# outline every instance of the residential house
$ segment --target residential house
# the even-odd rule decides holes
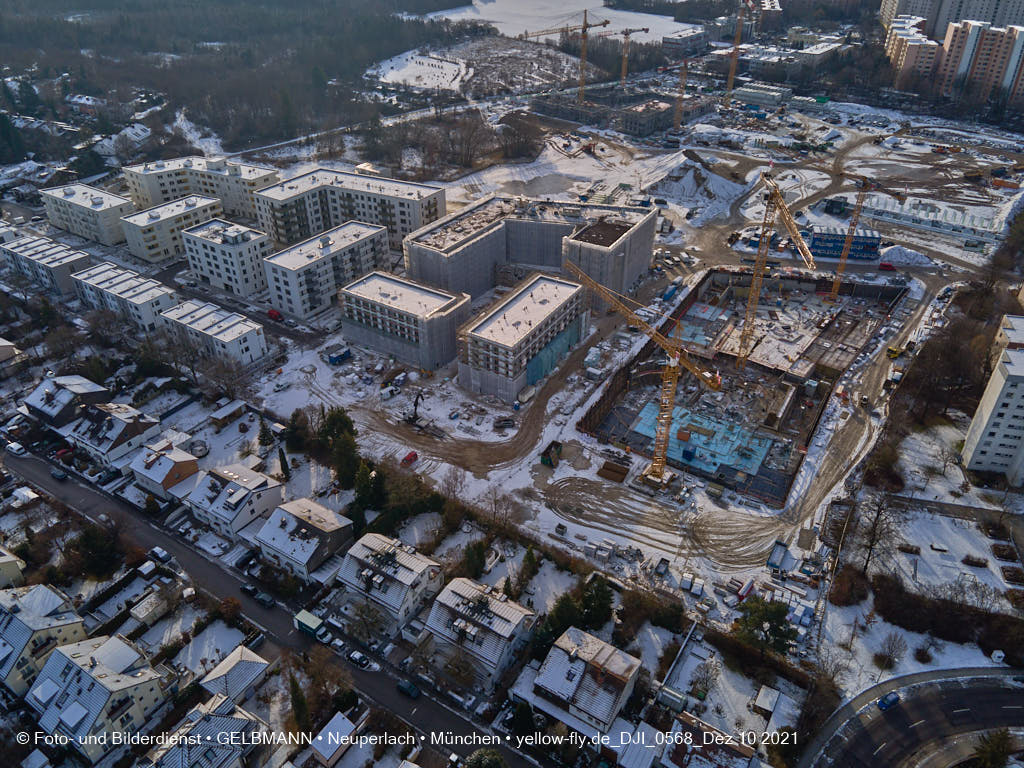
[[[77,420],[58,430],[69,443],[88,454],[94,461],[109,468],[161,434],[159,419],[143,413],[129,405],[120,403],[104,403],[85,407]]]
[[[198,461],[195,456],[173,445],[170,440],[164,438],[156,442],[149,444],[133,458],[130,467],[138,486],[156,498],[167,501],[172,498],[170,489],[198,472]]]
[[[184,500],[197,519],[234,541],[241,538],[242,530],[257,520],[261,520],[283,501],[283,487],[280,482],[268,476],[239,464],[233,464],[203,472],[198,482]],[[254,537],[259,528],[255,528],[246,538]]]
[[[333,768],[352,744],[351,739],[356,729],[356,725],[338,711],[317,735],[312,744],[312,751],[317,763],[325,768]]]
[[[12,342],[0,337],[0,379],[6,378],[21,369],[27,359],[27,355]]]
[[[61,427],[76,419],[80,407],[108,402],[111,393],[107,388],[81,376],[71,375],[43,379],[25,399],[23,403],[29,415],[44,425],[51,427]]]
[[[283,503],[276,508],[256,536],[256,543],[266,560],[305,581],[311,581],[313,572],[332,556],[352,542],[352,521],[334,511],[308,498],[302,498]]]
[[[0,681],[16,696],[24,696],[51,653],[60,645],[78,641],[86,637],[83,621],[75,611],[70,600],[61,591],[47,585],[34,585],[0,590]]]
[[[660,762],[661,768],[692,768],[711,766],[718,768],[749,768],[755,753],[754,749],[738,742],[734,736],[718,729],[687,712],[683,712],[678,715],[666,740],[666,746]]]
[[[511,600],[498,589],[464,578],[457,578],[449,582],[434,601],[425,626],[432,637],[437,650],[451,658],[461,652],[467,663],[471,664],[477,680],[486,685],[494,683],[530,637],[536,618],[536,613]]]
[[[132,643],[120,636],[98,636],[59,647],[49,657],[25,700],[37,712],[39,729],[47,733],[70,738],[70,745],[93,764],[111,749],[111,733],[137,731],[153,712],[166,701],[172,674],[166,668],[154,669],[144,654]]]
[[[243,645],[238,645],[200,681],[200,685],[214,696],[221,695],[237,703],[241,702],[252,696],[265,679],[270,665],[268,661]]]
[[[24,582],[24,577],[23,572],[27,564],[7,548],[0,546],[0,588],[8,588],[22,585]]]
[[[167,741],[149,752],[139,762],[140,768],[241,768],[249,764],[247,758],[259,745],[258,733],[268,730],[267,723],[238,706],[228,697],[218,694],[208,701],[193,708],[184,718]]]

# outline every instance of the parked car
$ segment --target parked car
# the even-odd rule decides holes
[[[340,639],[335,639],[331,641],[330,646],[334,652],[339,655],[343,655],[345,650],[345,646],[344,642]]]
[[[334,638],[332,634],[324,627],[322,626],[316,631],[315,636],[317,640],[326,645],[330,645]]]
[[[64,448],[59,450],[54,454],[54,458],[58,461],[65,463],[73,456],[74,452],[73,448]]]
[[[56,467],[50,469],[50,474],[53,479],[60,481],[64,481],[68,479],[67,473]]]
[[[363,669],[366,669],[370,663],[369,659],[359,651],[353,650],[348,654],[347,659],[353,664]]]
[[[240,588],[241,592],[254,598],[259,591],[255,586],[249,583],[244,583]]]
[[[416,699],[420,697],[421,693],[419,688],[409,680],[398,680],[396,687],[398,691],[412,699]]]
[[[10,442],[6,447],[7,452],[13,455],[18,456],[24,456],[27,452],[23,445],[17,442]]]
[[[148,553],[149,558],[165,564],[173,558],[167,551],[160,547],[153,547]]]
[[[275,309],[270,309],[267,313],[268,317],[273,320],[280,322],[284,320],[283,314],[279,311]]]
[[[900,696],[897,692],[893,691],[888,693],[877,701],[877,706],[880,711],[885,711],[896,705],[900,700]]]
[[[276,601],[272,596],[264,592],[259,592],[252,598],[257,602],[264,607],[269,609],[276,607]]]

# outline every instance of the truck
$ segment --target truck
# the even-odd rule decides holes
[[[313,637],[323,628],[323,620],[310,612],[305,610],[301,610],[293,615],[293,626],[295,629]]]
[[[542,464],[553,468],[557,467],[559,463],[562,451],[562,443],[556,440],[552,440],[547,446],[542,453],[540,457]]]
[[[889,359],[897,359],[903,354],[903,350],[901,348],[893,346],[888,346],[886,354]]]

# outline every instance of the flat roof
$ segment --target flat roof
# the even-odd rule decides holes
[[[271,173],[278,172],[273,168],[252,164],[242,163],[224,158],[209,158],[201,156],[189,156],[128,166],[123,170],[141,174],[155,174],[174,170],[191,169],[224,175],[232,175],[247,179],[259,179]]]
[[[66,245],[41,236],[26,236],[10,242],[0,245],[3,249],[51,268],[89,258],[87,253],[73,249]]]
[[[602,217],[613,217],[633,227],[656,210],[634,206],[617,206],[565,201],[553,201],[521,197],[499,196],[488,196],[481,200],[424,227],[409,235],[407,241],[442,251],[451,251],[481,232],[510,219],[515,220],[560,223],[570,226],[594,224]]]
[[[133,271],[108,262],[104,262],[77,273],[73,274],[72,278],[124,299],[134,304],[143,304],[156,299],[163,295],[173,295],[173,289],[155,280],[144,277]]]
[[[210,220],[185,229],[183,233],[212,242],[219,244],[232,244],[251,241],[267,235],[260,230],[218,218],[214,218]]]
[[[469,330],[470,335],[507,347],[513,347],[525,337],[546,318],[561,307],[577,293],[583,290],[582,286],[578,283],[544,274],[537,274],[523,283],[513,292],[509,294],[496,306],[487,312]]]
[[[848,228],[831,225],[816,225],[811,228],[812,234],[841,235],[845,237],[848,233]],[[855,236],[860,237],[865,237],[880,238],[881,236],[879,232],[870,228],[858,227],[855,231]]]
[[[259,195],[275,200],[286,200],[296,195],[327,186],[333,186],[356,191],[402,198],[420,199],[434,194],[443,188],[419,183],[388,178],[338,171],[330,169],[319,168],[304,174],[265,187],[257,191]]]
[[[605,220],[593,223],[572,236],[572,240],[610,247],[631,229],[633,225],[623,222]]]
[[[1024,376],[1024,349],[1005,349],[1000,359],[1000,363],[1006,366],[1008,375],[1016,377]]]
[[[354,281],[343,288],[343,292],[398,310],[419,316],[425,317],[446,307],[459,298],[456,294],[448,293],[389,273],[374,271]]]
[[[376,234],[386,232],[386,227],[354,221],[350,221],[333,228],[301,242],[287,247],[267,257],[265,261],[288,270],[297,270],[343,250],[352,245]]]
[[[250,332],[262,329],[262,325],[238,313],[230,312],[214,304],[190,300],[162,312],[162,316],[187,326],[200,332],[223,341],[232,341]]]
[[[197,195],[190,195],[180,199],[160,204],[128,215],[121,218],[123,222],[142,227],[164,220],[179,216],[187,212],[220,203],[219,199]]]
[[[76,205],[99,211],[122,206],[126,204],[132,205],[131,200],[98,188],[79,183],[72,183],[64,186],[41,190],[41,194],[61,200],[67,201]]]

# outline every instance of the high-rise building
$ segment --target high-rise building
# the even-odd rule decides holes
[[[969,20],[949,24],[936,64],[935,81],[940,93],[946,96],[964,95],[969,101],[979,103],[1004,96],[1009,104],[1019,104],[1023,97],[1021,72],[1024,61],[1024,26],[995,27],[989,22]]]
[[[939,43],[927,37],[923,32],[926,20],[919,16],[899,16],[889,25],[885,48],[886,54],[895,72],[894,84],[898,88],[904,88],[921,78],[930,78],[941,49]]]
[[[219,199],[197,196],[193,196],[158,205],[122,218],[127,246],[132,255],[143,261],[154,263],[176,258],[185,252],[181,231],[221,215],[222,209]]]
[[[1012,486],[1024,485],[1024,349],[1010,347],[1002,351],[977,408],[967,433],[961,453],[964,465],[970,471],[998,473],[1004,475]],[[1016,323],[1024,322],[1024,318],[1014,317]]]
[[[84,184],[71,184],[66,186],[41,190],[40,194],[44,204],[49,222],[54,226],[85,238],[110,246],[123,242],[125,238],[121,218],[135,210],[131,200]]]
[[[184,230],[182,236],[189,267],[199,280],[219,289],[245,297],[263,291],[267,287],[263,261],[271,252],[269,238],[264,232],[245,226],[216,218]]]

